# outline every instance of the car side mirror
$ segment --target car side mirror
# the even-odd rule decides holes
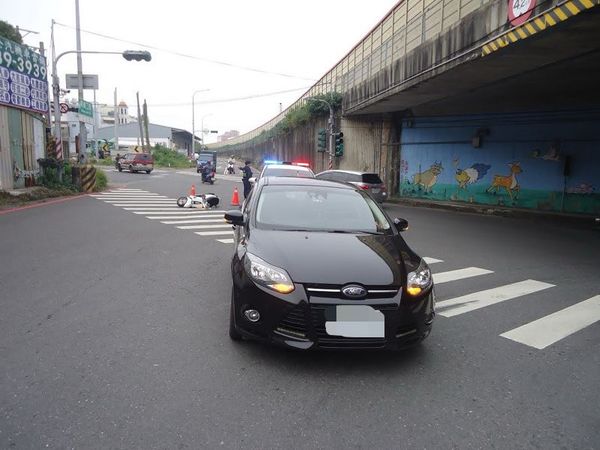
[[[239,210],[230,210],[225,213],[224,217],[226,222],[233,225],[239,226],[244,224],[243,213]]]
[[[252,185],[253,184],[256,182],[256,177],[251,177],[250,179],[249,177],[249,181]]]
[[[398,218],[394,218],[393,220],[394,224],[399,232],[402,232],[408,230],[409,226],[408,222],[406,219]]]

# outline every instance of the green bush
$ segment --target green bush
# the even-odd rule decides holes
[[[104,171],[100,169],[96,169],[96,175],[94,191],[100,191],[104,190],[107,186],[108,184],[108,180],[107,176],[104,172]]]
[[[72,183],[71,165],[67,163],[63,167],[63,179],[61,183],[59,180],[58,169],[53,167],[46,167],[44,170],[44,175],[38,178],[37,184],[51,189],[65,189],[70,190],[75,192],[80,191],[78,187]]]
[[[152,154],[154,158],[154,166],[164,167],[185,168],[190,167],[190,163],[188,157],[175,151],[158,144],[153,147]]]

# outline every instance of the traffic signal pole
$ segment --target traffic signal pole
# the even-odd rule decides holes
[[[329,156],[328,169],[331,170],[333,169],[334,150],[334,111],[332,107],[328,102],[324,101],[329,107],[330,114],[329,119]]]

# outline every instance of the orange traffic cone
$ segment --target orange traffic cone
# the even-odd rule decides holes
[[[195,196],[196,194],[195,186],[193,183],[190,190],[190,196]]]
[[[240,206],[239,200],[239,196],[238,192],[237,187],[235,187],[233,192],[231,202],[231,206]]]

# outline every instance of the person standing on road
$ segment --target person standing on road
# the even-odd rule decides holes
[[[252,171],[249,165],[252,161],[245,161],[245,166],[239,169],[241,170],[243,175],[242,180],[244,188],[244,198],[246,199],[250,192],[252,186],[249,180],[252,176]]]

